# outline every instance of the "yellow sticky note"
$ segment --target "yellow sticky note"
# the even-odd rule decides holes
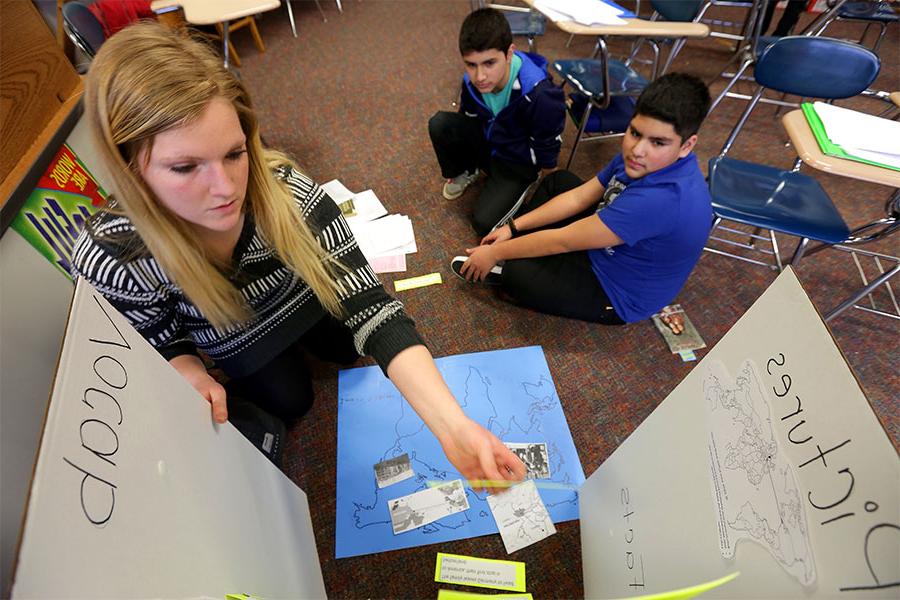
[[[522,592],[525,592],[525,563],[515,561],[488,559],[442,553],[438,553],[436,562],[435,581],[445,583],[450,583]]]
[[[529,593],[491,594],[484,594],[441,589],[438,592],[437,600],[482,600],[486,598],[495,599],[514,599],[533,600],[533,596]]]
[[[629,600],[688,600],[717,587],[721,586],[737,577],[740,573],[736,572],[716,580],[677,590],[635,597],[630,597]]]
[[[426,275],[400,280],[396,280],[394,283],[395,291],[398,292],[442,283],[442,278],[440,273],[431,273]]]

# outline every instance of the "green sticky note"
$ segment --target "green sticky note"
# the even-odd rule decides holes
[[[681,589],[672,591],[629,598],[629,600],[685,600],[693,598],[701,594],[725,584],[736,578],[740,573],[736,572],[716,580]]]
[[[432,273],[407,279],[397,280],[394,283],[395,291],[398,292],[442,283],[442,278],[440,273]]]
[[[525,564],[521,562],[479,558],[452,554],[438,553],[436,562],[435,581],[445,583],[450,583],[520,592],[525,592]]]
[[[697,359],[696,355],[693,350],[686,350],[680,351],[678,353],[684,362],[693,361]]]
[[[498,599],[516,599],[533,600],[533,596],[529,593],[497,594],[484,594],[441,589],[439,590],[437,600],[480,600],[485,598]]]

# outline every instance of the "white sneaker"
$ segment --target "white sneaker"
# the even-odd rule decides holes
[[[471,183],[475,181],[480,173],[477,168],[473,173],[466,172],[454,178],[448,180],[443,184],[442,195],[449,200],[453,200],[460,197]]]

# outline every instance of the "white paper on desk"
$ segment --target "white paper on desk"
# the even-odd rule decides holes
[[[862,149],[844,145],[842,148],[849,154],[855,157],[900,169],[900,155],[896,154],[890,154]]]
[[[538,0],[534,4],[535,9],[536,9],[554,22],[570,22],[575,20],[570,15],[560,12],[554,8],[553,2]]]
[[[535,8],[549,17],[552,21],[573,21],[587,26],[606,25],[624,25],[625,21],[619,17],[623,11],[600,0],[538,0],[535,4]]]
[[[814,102],[814,108],[822,122],[829,139],[850,154],[866,157],[858,154],[854,149],[879,153],[886,156],[900,157],[900,122],[890,120],[821,102]],[[886,162],[882,159],[868,158],[881,162]]]
[[[354,194],[337,179],[334,179],[320,186],[322,190],[326,192],[331,199],[338,205],[354,197]]]
[[[347,222],[361,250],[369,262],[377,257],[418,252],[411,221],[406,215],[389,215],[373,221],[361,221],[357,219],[352,219]]]
[[[347,218],[350,220],[357,219],[365,221],[371,221],[387,215],[387,211],[376,195],[373,190],[370,189],[353,195],[353,204],[356,215]]]

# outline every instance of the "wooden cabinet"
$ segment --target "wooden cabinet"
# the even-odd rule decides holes
[[[83,82],[31,0],[0,0],[0,236],[6,228],[80,115]]]

